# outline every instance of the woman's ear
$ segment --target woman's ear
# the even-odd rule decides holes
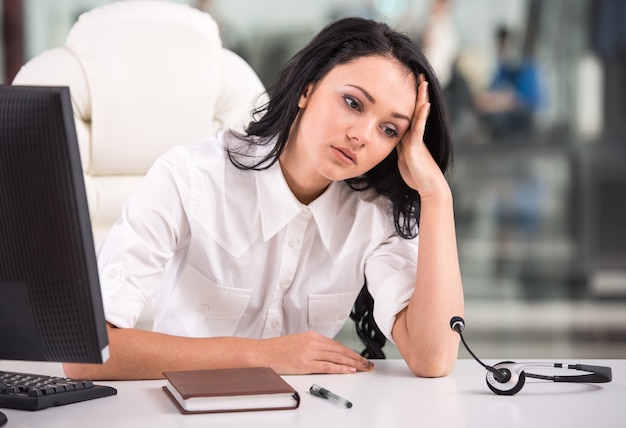
[[[305,86],[299,99],[298,106],[300,108],[304,108],[308,105],[308,101],[313,90],[313,85],[314,84],[310,83]]]

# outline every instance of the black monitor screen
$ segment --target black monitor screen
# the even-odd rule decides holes
[[[65,87],[3,86],[0,91],[0,359],[67,362],[102,363],[108,358],[108,343],[93,240],[69,89]]]

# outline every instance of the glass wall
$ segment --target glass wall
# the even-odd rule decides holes
[[[454,193],[460,255],[466,298],[466,336],[479,356],[495,358],[610,358],[626,356],[626,167],[625,95],[626,41],[620,26],[626,14],[625,2],[603,0],[441,0],[275,0],[269,3],[253,0],[200,0],[184,2],[212,13],[220,25],[224,45],[247,60],[269,88],[280,66],[325,24],[340,16],[357,15],[383,20],[402,29],[422,45],[445,87],[456,147],[455,166],[449,179]],[[23,0],[25,60],[61,43],[79,13],[108,2],[92,0]],[[348,342],[356,339],[349,324],[339,338]],[[391,344],[386,348],[389,356],[397,356]]]

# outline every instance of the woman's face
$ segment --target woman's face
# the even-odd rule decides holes
[[[368,56],[334,67],[318,82],[308,86],[299,101],[300,115],[294,123],[284,154],[288,157],[295,154],[291,159],[298,159],[301,171],[313,175],[308,177],[321,183],[348,179],[362,175],[387,157],[408,129],[414,112],[416,100],[416,81],[414,75],[403,65],[395,59],[379,56]]]

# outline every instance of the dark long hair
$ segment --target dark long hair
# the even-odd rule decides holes
[[[309,44],[298,53],[282,68],[276,84],[269,92],[269,101],[253,112],[256,119],[247,126],[245,138],[252,145],[263,145],[274,144],[262,159],[246,157],[243,151],[229,148],[229,158],[234,165],[242,169],[262,170],[268,168],[277,161],[287,142],[290,130],[299,112],[298,100],[306,87],[319,81],[334,67],[363,57],[376,55],[395,58],[413,74],[417,83],[421,73],[429,83],[428,89],[431,107],[424,136],[425,144],[444,175],[452,159],[452,147],[441,87],[429,63],[413,41],[406,35],[392,29],[386,24],[362,18],[345,18],[330,24],[317,34]],[[417,237],[420,211],[420,198],[418,193],[405,184],[399,172],[397,154],[394,149],[384,160],[363,175],[345,181],[355,191],[374,188],[379,194],[388,197],[392,204],[394,226],[401,237],[408,239]],[[364,284],[364,290],[357,300],[351,316],[355,319],[362,320],[364,316],[370,317],[371,321],[357,322],[357,332],[366,346],[378,333],[370,328],[377,329],[372,314],[373,301]],[[367,326],[370,331],[359,331],[361,325]]]

